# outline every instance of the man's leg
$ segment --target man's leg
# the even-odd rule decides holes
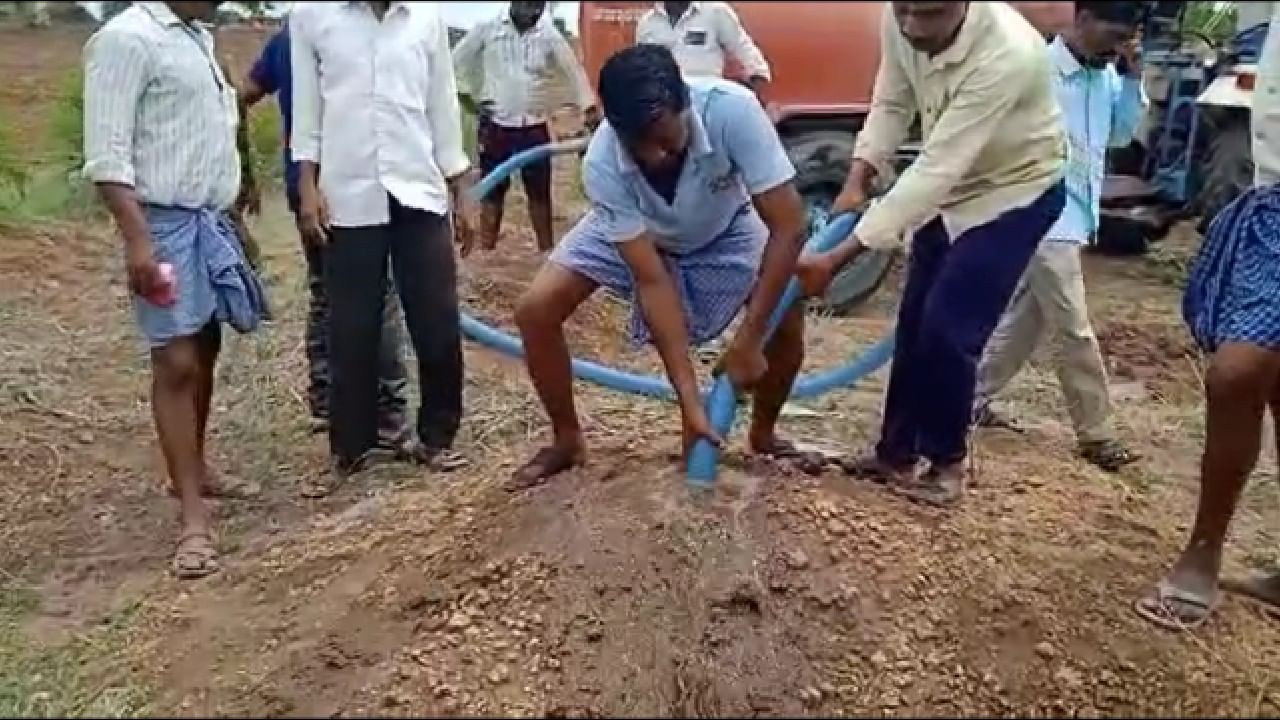
[[[1201,486],[1195,521],[1185,548],[1169,572],[1151,594],[1138,601],[1136,608],[1147,619],[1162,626],[1177,629],[1195,627],[1208,618],[1218,600],[1217,586],[1221,567],[1224,542],[1242,490],[1257,461],[1261,446],[1263,416],[1280,383],[1280,353],[1244,343],[1226,343],[1213,354],[1206,377],[1206,441],[1201,466]]]
[[[562,325],[596,289],[597,283],[581,274],[553,262],[547,262],[517,304],[515,320],[521,334],[528,372],[552,426],[553,436],[552,444],[537,451],[533,458],[514,473],[508,488],[518,490],[534,486],[557,474],[586,462],[586,444],[575,408],[571,359]]]
[[[198,352],[199,374],[197,393],[197,434],[198,452],[202,462],[203,474],[201,489],[206,496],[217,495],[221,489],[217,474],[210,465],[206,452],[207,430],[215,381],[216,363],[221,348],[221,328],[215,321],[205,326],[195,338]]]
[[[873,452],[862,458],[842,464],[847,473],[866,476],[879,481],[900,481],[913,472],[918,459],[917,428],[913,398],[920,373],[927,373],[931,369],[918,366],[916,348],[919,330],[928,296],[949,251],[950,241],[940,218],[936,218],[915,233],[908,261],[907,277],[898,311],[894,351],[884,406],[881,434]]]
[[[968,231],[954,242],[927,300],[917,339],[917,361],[929,371],[918,374],[914,409],[919,421],[919,451],[931,464],[930,470],[919,482],[901,490],[910,498],[930,504],[948,506],[961,499],[964,481],[963,467],[972,420],[977,364],[990,337],[1044,235],[1062,211],[1063,192],[1060,184],[1026,207],[1011,210],[990,223]]]
[[[152,350],[152,406],[154,421],[174,493],[179,499],[181,529],[177,548],[173,560],[173,571],[179,578],[199,578],[219,570],[210,522],[201,493],[205,472],[201,451],[201,400],[202,368],[200,340],[193,336],[173,340],[164,346]]]
[[[548,158],[543,161],[526,166],[522,171],[522,182],[528,202],[530,218],[535,234],[538,249],[541,253],[550,251],[554,245],[553,230],[552,185],[552,160]],[[551,138],[546,127],[528,129],[528,136],[520,146],[529,148],[550,142]]]
[[[1079,246],[1066,243],[1046,243],[1039,254],[1043,256],[1043,282],[1038,284],[1036,291],[1056,340],[1055,357],[1059,382],[1084,458],[1104,470],[1115,471],[1139,457],[1117,442],[1111,422],[1111,409],[1106,370],[1100,347],[1090,322]]]
[[[378,430],[380,443],[393,449],[401,447],[406,440],[408,403],[407,390],[408,380],[403,355],[403,318],[392,277],[388,275],[384,280],[383,319],[379,348],[379,384],[378,397],[379,413]]]
[[[330,370],[329,365],[329,306],[325,285],[324,248],[304,243],[309,301],[305,335],[306,356],[308,363],[309,382],[307,399],[314,428],[316,432],[327,430],[329,417]]]
[[[510,156],[504,129],[488,119],[481,119],[477,124],[477,151],[481,173],[486,176]],[[481,247],[486,250],[495,249],[499,239],[503,217],[506,197],[510,187],[510,179],[504,179],[481,201],[480,226]]]
[[[466,462],[451,450],[462,418],[463,360],[458,304],[456,268],[449,224],[443,216],[404,207],[392,199],[391,251],[393,271],[411,340],[418,361],[421,404],[417,424],[418,442],[413,444],[413,459],[443,471],[455,468]]]
[[[1042,281],[1039,268],[1043,263],[1038,253],[1033,258],[1017,289],[1009,306],[1002,316],[985,349],[978,367],[974,419],[975,425],[1020,430],[1019,426],[1012,420],[1003,416],[992,407],[993,402],[1027,363],[1042,337],[1045,319],[1035,289]]]
[[[776,332],[766,345],[764,353],[769,367],[754,390],[752,405],[752,417],[748,437],[749,448],[753,453],[795,462],[796,466],[806,473],[820,474],[827,461],[818,453],[803,453],[793,443],[778,436],[776,425],[794,383],[803,365],[805,354],[805,305],[798,302],[784,317]]]
[[[1224,580],[1221,584],[1224,589],[1241,595],[1255,602],[1271,617],[1280,619],[1280,570],[1274,570],[1256,575],[1243,580]],[[1277,381],[1270,403],[1270,408],[1274,433],[1275,447],[1280,448],[1280,381]]]
[[[329,346],[331,362],[330,421],[330,443],[336,464],[335,481],[360,468],[377,443],[377,368],[383,295],[381,291],[387,271],[389,229],[386,225],[357,228],[333,228],[325,259],[326,290],[329,301]],[[310,488],[308,494],[320,494],[332,488]]]

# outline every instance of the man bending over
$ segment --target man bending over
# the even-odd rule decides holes
[[[574,404],[570,358],[563,330],[564,321],[601,285],[632,299],[631,339],[636,343],[653,340],[682,409],[684,452],[699,438],[719,443],[705,413],[688,347],[720,335],[745,304],[745,318],[725,357],[724,368],[738,389],[756,391],[749,443],[754,452],[776,456],[794,451],[774,434],[775,422],[803,360],[803,307],[793,307],[769,344],[763,341],[768,319],[794,269],[805,225],[804,207],[792,183],[795,173],[766,114],[749,90],[719,78],[685,82],[669,49],[654,45],[638,45],[611,56],[600,72],[598,92],[606,122],[597,131],[587,151],[583,173],[591,210],[563,239],[519,303],[516,314],[533,383],[551,419],[554,439],[514,474],[510,489],[528,488],[586,461],[586,445]]]

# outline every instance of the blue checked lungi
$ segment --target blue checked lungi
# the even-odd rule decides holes
[[[1212,222],[1190,271],[1183,298],[1183,317],[1197,343],[1208,353],[1227,342],[1247,343],[1271,350],[1280,350],[1280,185],[1250,189],[1224,208]]]
[[[222,211],[145,205],[144,211],[152,237],[154,258],[157,263],[170,263],[173,268],[176,301],[171,307],[159,307],[136,295],[132,298],[136,320],[150,348],[159,348],[175,339],[196,335],[211,321],[228,324],[241,333],[252,332],[261,323],[266,305],[265,291],[259,279],[250,267],[231,219]]]
[[[722,233],[700,248],[678,255],[663,253],[665,264],[674,281],[683,309],[690,344],[698,345],[711,341],[723,333],[746,302],[755,285],[763,250],[769,235],[767,227],[750,205],[744,205]],[[582,275],[631,302],[628,338],[635,345],[647,344],[652,338],[639,303],[630,269],[614,244],[609,241],[590,211],[559,243],[549,257],[552,262]]]

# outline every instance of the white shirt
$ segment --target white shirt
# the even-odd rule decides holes
[[[522,127],[544,123],[550,114],[554,80],[561,77],[571,85],[576,103],[583,109],[594,104],[594,97],[585,73],[571,47],[545,13],[532,28],[524,32],[517,29],[508,12],[499,17],[477,24],[455,48],[453,54],[461,90],[482,103],[492,103],[495,123],[510,127]],[[478,93],[475,82],[477,73],[483,75]]]
[[[112,183],[131,186],[143,203],[190,208],[230,208],[240,185],[240,166],[236,143],[238,116],[235,92],[215,60],[213,38],[205,28],[184,23],[162,2],[137,2],[110,20],[89,39],[84,49],[84,177],[95,183]]]
[[[1255,163],[1255,185],[1262,187],[1280,182],[1280,3],[1273,3],[1269,29],[1259,57],[1251,118],[1252,153]]]
[[[670,48],[684,75],[692,77],[723,77],[726,55],[743,66],[748,78],[760,76],[771,80],[770,68],[762,53],[742,25],[733,9],[726,2],[692,2],[684,14],[673,23],[661,1],[637,22],[635,40],[636,44],[657,44]]]
[[[311,161],[320,165],[319,188],[327,202],[331,223],[341,227],[362,227],[385,224],[390,221],[388,193],[405,206],[444,215],[449,203],[446,179],[463,172],[470,166],[462,140],[459,104],[446,27],[433,3],[392,2],[380,22],[366,2],[297,3],[290,19],[293,96],[293,127],[291,150],[294,161]]]

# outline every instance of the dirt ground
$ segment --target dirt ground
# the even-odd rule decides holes
[[[594,448],[589,467],[528,495],[508,496],[498,483],[539,440],[541,415],[519,364],[468,345],[467,423],[460,444],[475,468],[449,477],[388,468],[358,478],[326,501],[302,500],[298,482],[324,467],[324,441],[306,432],[302,322],[306,307],[300,255],[288,215],[277,198],[257,222],[279,319],[255,337],[227,337],[215,406],[213,456],[242,493],[219,508],[224,572],[206,580],[179,584],[166,573],[175,523],[150,425],[145,358],[131,324],[115,239],[103,221],[0,226],[0,600],[0,713],[7,715],[335,716],[339,715],[726,716],[871,715],[1275,715],[1280,712],[1280,635],[1275,624],[1234,599],[1195,635],[1160,632],[1135,617],[1130,605],[1162,572],[1182,543],[1191,516],[1202,431],[1199,363],[1177,318],[1178,291],[1153,259],[1089,259],[1088,275],[1098,329],[1108,353],[1121,431],[1148,459],[1124,475],[1106,476],[1078,462],[1052,375],[1041,363],[1019,378],[1008,399],[1029,433],[981,433],[975,441],[976,486],[961,508],[948,514],[926,511],[839,475],[805,478],[730,451],[714,494],[691,497],[674,462],[678,423],[671,407],[582,387],[580,403]],[[0,31],[1,108],[38,147],[43,90],[77,61],[79,37]],[[462,292],[469,311],[510,329],[510,307],[539,262],[517,199],[499,253],[466,262]],[[808,442],[856,450],[875,435],[884,372],[855,387],[805,403],[785,420],[786,432]],[[1275,562],[1276,466],[1270,446],[1233,531],[1230,573]],[[811,368],[829,367],[888,329],[897,287],[890,286],[858,318],[814,318],[808,343]],[[579,353],[630,368],[656,370],[655,357],[621,344],[622,307],[600,298],[572,326]],[[557,226],[563,231],[581,210],[570,159],[557,166]],[[260,39],[245,32],[222,41],[242,66]],[[1197,239],[1179,228],[1160,251],[1187,256]]]

